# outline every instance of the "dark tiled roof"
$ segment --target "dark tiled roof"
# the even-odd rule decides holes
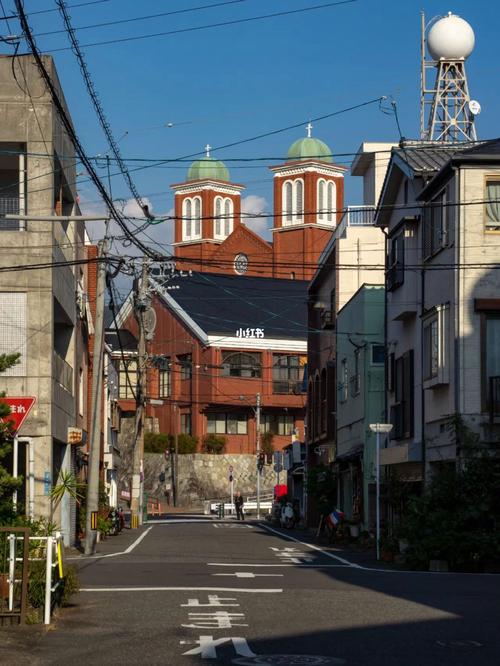
[[[438,172],[448,160],[457,153],[462,152],[464,148],[464,144],[458,145],[447,145],[442,142],[416,142],[405,142],[402,147],[393,149],[394,153],[400,157],[414,172],[421,173]]]
[[[187,315],[207,334],[234,335],[239,328],[264,328],[266,337],[300,339],[307,339],[307,281],[200,273],[194,272],[190,277],[176,278],[168,282],[169,287],[176,286],[180,287],[167,292]]]
[[[490,140],[479,143],[470,148],[461,151],[461,155],[465,158],[472,156],[500,156],[500,138]]]

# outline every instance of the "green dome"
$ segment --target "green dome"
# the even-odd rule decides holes
[[[188,171],[187,180],[189,181],[206,180],[219,180],[229,182],[230,178],[229,171],[223,162],[209,157],[205,157],[192,163]]]
[[[310,137],[305,137],[295,141],[289,149],[287,155],[288,160],[292,161],[299,160],[319,160],[319,161],[332,163],[332,152],[329,146],[319,139]]]

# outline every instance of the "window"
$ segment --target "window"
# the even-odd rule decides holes
[[[485,398],[484,402],[489,409],[492,416],[496,416],[500,415],[500,313],[494,313],[485,315],[483,322],[483,338],[484,340],[482,353],[483,379],[483,394]]]
[[[304,205],[304,182],[300,179],[296,179],[292,181],[287,181],[283,184],[283,188],[282,192],[283,202],[282,206],[283,210],[283,215],[282,226],[289,226],[293,224],[298,224],[303,221]]]
[[[294,430],[294,419],[293,415],[284,413],[286,414],[263,414],[261,417],[261,432],[266,433],[268,432],[277,435],[288,436],[293,434]]]
[[[283,355],[273,354],[273,392],[286,394],[300,391],[299,385],[302,380],[303,372],[307,357],[296,355]]]
[[[247,415],[240,413],[207,413],[207,433],[212,434],[247,434]]]
[[[159,389],[158,394],[160,398],[170,397],[171,393],[171,370],[168,364],[167,367],[163,367],[159,369]]]
[[[391,407],[391,421],[393,428],[390,435],[394,439],[410,438],[413,434],[414,385],[413,374],[414,363],[413,356],[413,350],[409,350],[400,357],[395,360],[395,366],[394,379],[395,383],[394,390],[396,404]]]
[[[355,396],[359,394],[361,389],[360,359],[361,349],[354,349],[354,373],[351,379],[352,387],[352,395]]]
[[[383,365],[385,362],[385,346],[378,344],[371,344],[371,365]]]
[[[448,383],[449,379],[448,342],[449,318],[449,305],[441,305],[435,307],[431,312],[423,321],[423,370],[424,388],[429,388],[435,385],[440,384]]]
[[[192,431],[191,414],[189,413],[181,413],[180,418],[180,433],[185,434],[191,435]]]
[[[404,283],[404,234],[403,232],[390,239],[390,246],[388,258],[388,263],[386,279],[387,281],[387,289],[390,291],[394,290]]]
[[[180,374],[180,379],[185,380],[190,379],[192,375],[192,358],[191,354],[185,354],[177,356],[178,362],[181,367]]]
[[[500,231],[500,179],[486,179],[485,198],[486,202],[485,207],[485,229],[488,231]]]
[[[85,384],[84,379],[85,379],[83,370],[80,366],[79,370],[78,389],[78,412],[80,416],[84,415]]]
[[[229,197],[223,198],[219,196],[215,198],[214,225],[214,238],[217,239],[223,240],[229,236],[233,229],[233,219],[234,205],[232,200]]]
[[[229,352],[222,352],[222,364],[223,366],[222,375],[227,376],[251,378],[256,378],[261,377],[261,353]]]
[[[20,352],[21,356],[18,363],[1,373],[2,377],[8,376],[17,377],[26,376],[27,372],[27,294],[22,292],[0,292],[0,354],[9,354]]]
[[[327,381],[326,370],[324,367],[321,373],[320,386],[320,434],[326,434],[327,428]]]
[[[317,196],[318,218],[318,222],[330,224],[333,224],[335,220],[336,196],[336,184],[332,181],[326,181],[323,179],[319,179],[317,187]]]
[[[291,224],[293,217],[293,194],[292,183],[289,181],[284,184],[283,189],[283,200],[284,204],[283,209],[283,227],[287,224]]]
[[[182,205],[182,240],[187,241],[199,239],[201,238],[201,201],[200,197],[195,197],[193,198],[185,198]]]
[[[119,398],[130,399],[135,399],[135,393],[137,385],[137,362],[134,358],[129,360],[119,360]]]
[[[433,319],[424,324],[423,332],[424,336],[424,379],[429,379],[437,377],[439,364],[438,328],[438,323],[437,318],[433,318]]]
[[[340,382],[339,386],[340,396],[340,401],[345,402],[348,397],[348,370],[347,359],[345,358],[341,360],[340,377]]]
[[[423,235],[424,258],[429,258],[447,245],[448,241],[447,216],[446,199],[446,193],[444,189],[440,194],[431,201],[426,207],[424,216]]]

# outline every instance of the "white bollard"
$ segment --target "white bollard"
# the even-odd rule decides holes
[[[46,570],[45,593],[44,623],[44,624],[49,625],[51,616],[51,599],[52,577],[52,566],[53,544],[53,537],[48,535],[46,545]]]

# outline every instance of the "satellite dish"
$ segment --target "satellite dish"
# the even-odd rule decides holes
[[[481,110],[481,106],[479,102],[475,100],[470,100],[468,103],[468,107],[471,114],[475,116],[480,114]]]
[[[148,341],[152,340],[156,326],[157,321],[157,317],[154,308],[150,307],[143,313],[143,321],[145,332],[145,336]]]

